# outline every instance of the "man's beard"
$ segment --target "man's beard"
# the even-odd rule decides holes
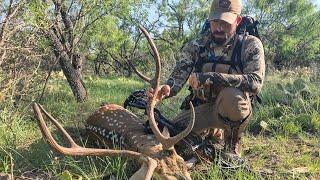
[[[220,32],[213,32],[212,35],[212,39],[214,43],[220,46],[226,45],[231,39],[232,39],[233,35],[230,35],[226,33]],[[215,34],[225,36],[222,38],[217,38],[214,36]]]

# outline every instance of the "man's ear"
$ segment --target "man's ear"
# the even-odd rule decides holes
[[[236,20],[237,26],[241,23],[242,19],[242,16],[239,15]]]

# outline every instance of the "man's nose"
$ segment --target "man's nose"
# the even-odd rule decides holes
[[[217,27],[217,31],[220,32],[224,31],[223,30],[223,28],[221,24],[221,23],[218,23]]]

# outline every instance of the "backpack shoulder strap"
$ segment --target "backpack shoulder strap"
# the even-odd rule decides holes
[[[242,50],[244,39],[246,35],[245,34],[242,34],[238,35],[237,41],[233,51],[232,53],[231,60],[234,69],[237,70],[237,66],[238,66],[242,74],[244,73],[243,70],[242,57]]]
[[[195,62],[195,67],[194,65],[195,69],[195,72],[201,72],[201,69],[204,63],[206,63],[206,62],[203,58],[199,58],[198,61]],[[205,53],[206,49],[206,47],[204,46],[199,46],[199,54],[201,54]]]

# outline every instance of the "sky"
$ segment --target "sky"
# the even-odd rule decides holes
[[[318,9],[320,9],[320,0],[314,0],[316,5],[317,5]]]

